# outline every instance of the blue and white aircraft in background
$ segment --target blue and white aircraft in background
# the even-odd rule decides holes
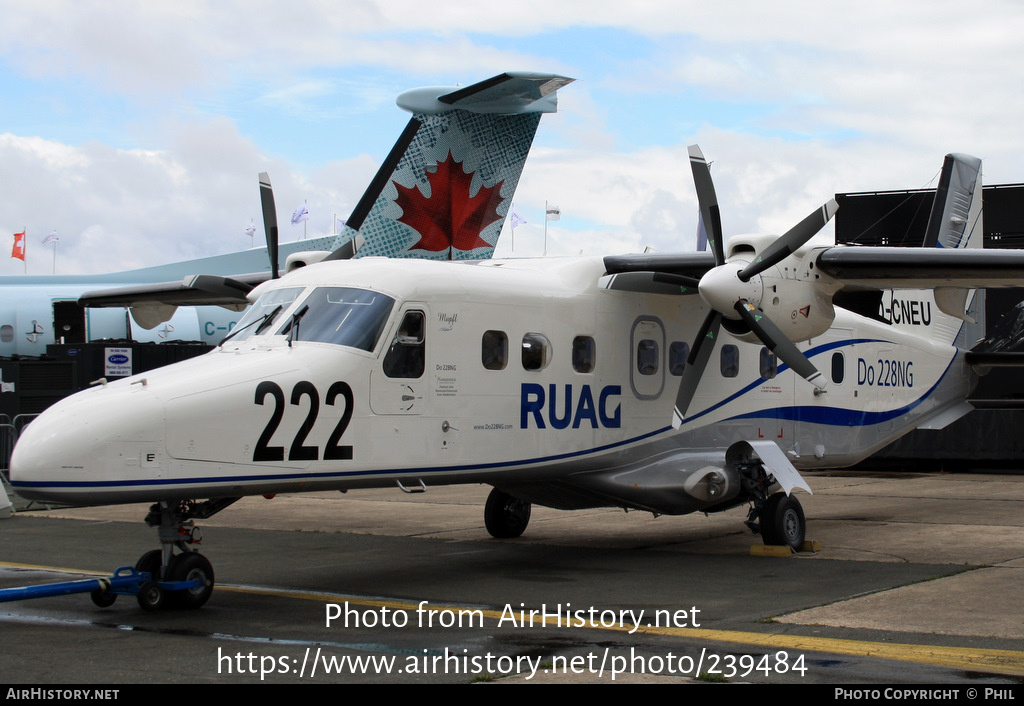
[[[84,391],[49,408],[25,430],[11,458],[11,484],[25,498],[79,504],[154,502],[145,522],[158,529],[160,546],[140,558],[136,567],[166,581],[198,579],[196,588],[167,592],[166,599],[196,608],[207,600],[215,584],[212,566],[191,544],[194,523],[227,507],[241,496],[379,487],[424,491],[433,484],[484,483],[494,486],[484,509],[486,527],[495,538],[518,537],[527,527],[532,502],[559,509],[618,507],[674,515],[747,507],[746,524],[769,544],[802,548],[806,522],[794,489],[810,490],[798,469],[848,467],[915,427],[940,428],[970,410],[966,397],[977,380],[970,355],[956,343],[963,325],[972,319],[973,289],[1024,284],[1024,251],[982,250],[980,162],[972,158],[955,158],[952,184],[936,201],[933,248],[817,246],[809,242],[836,210],[828,203],[781,237],[737,236],[725,245],[717,199],[704,156],[693,146],[689,156],[711,251],[679,254],[466,262],[370,258],[314,263],[256,287],[249,296],[255,303],[225,342],[204,356]],[[154,583],[138,594],[144,608],[161,606],[165,591]],[[876,294],[874,309],[861,314],[841,302],[862,300],[854,293]]]
[[[556,91],[573,80],[552,74],[506,73],[467,87],[439,87],[415,89],[401,94],[397,104],[414,115],[353,211],[342,233],[279,246],[291,268],[325,259],[371,256],[459,259],[491,257],[542,114],[557,110]],[[276,219],[268,177],[261,175],[264,223],[270,245],[264,248],[140,269],[99,275],[30,275],[0,277],[0,356],[42,354],[51,342],[77,343],[108,338],[142,340],[199,340],[214,345],[227,335],[249,303],[244,296],[252,286],[275,275],[267,251],[276,257]],[[109,287],[89,297],[82,294]]]

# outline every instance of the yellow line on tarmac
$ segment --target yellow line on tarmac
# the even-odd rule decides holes
[[[798,652],[818,652],[901,661],[987,672],[1024,676],[1024,652],[1020,651],[929,645],[873,642],[869,641],[738,631],[650,626],[644,625],[633,631],[632,623],[605,625],[574,617],[570,625],[566,615],[561,616],[561,625],[555,615],[542,617],[539,612],[533,618],[532,627],[560,627],[594,629],[624,633],[671,636],[694,640],[751,645],[778,650],[792,650]],[[503,619],[505,625],[521,625],[520,613],[434,603],[344,596],[335,594],[244,586],[217,585],[219,590],[332,603],[342,600],[350,605],[398,611],[417,612],[422,607],[424,615],[444,613],[443,618],[454,620],[479,620],[468,627],[482,627],[485,619],[493,620],[496,628]],[[109,573],[5,562],[0,562],[1,567],[104,576]],[[530,620],[530,611],[526,609],[526,619]]]
[[[1020,651],[917,644],[887,643],[857,640],[696,628],[680,628],[643,625],[634,631],[632,623],[608,625],[575,618],[569,625],[569,616],[561,615],[561,624],[555,616],[541,617],[539,610],[530,627],[562,627],[596,629],[624,633],[670,636],[711,642],[734,643],[795,652],[818,652],[901,661],[987,672],[1024,676],[1024,652]],[[343,596],[319,593],[246,587],[221,587],[227,590],[335,603],[342,599],[350,605],[372,608],[386,608],[392,611],[418,611],[422,605],[418,602]],[[504,617],[504,625],[513,625],[510,616],[515,618],[515,625],[521,625],[519,609],[507,612],[461,606],[424,603],[423,612],[446,613],[449,620],[481,618],[472,627],[481,627],[484,619],[493,620],[495,628]],[[790,662],[797,655],[789,654]],[[525,618],[530,619],[528,608]]]

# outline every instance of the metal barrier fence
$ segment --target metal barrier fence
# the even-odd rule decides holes
[[[16,415],[12,420],[7,414],[0,414],[0,479],[8,496],[12,498],[13,494],[10,484],[9,473],[10,459],[15,444],[20,433],[38,414],[24,414]]]

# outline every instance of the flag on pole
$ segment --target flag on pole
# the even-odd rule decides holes
[[[253,238],[257,229],[252,221],[245,229],[245,234],[251,238]]]
[[[558,221],[560,218],[560,207],[553,205],[548,205],[546,211],[546,221]]]
[[[14,240],[11,257],[14,258],[20,259],[25,263],[25,231],[13,234]]]
[[[43,245],[59,242],[59,237],[56,231],[54,229],[42,242]]]
[[[510,227],[513,229],[518,226],[527,223],[526,219],[523,218],[518,212],[513,205],[509,218],[510,218]]]
[[[294,210],[291,219],[291,225],[297,225],[304,221],[308,221],[309,217],[307,206],[304,204]]]
[[[347,223],[346,219],[336,217],[336,225],[335,232],[340,233],[346,227]]]

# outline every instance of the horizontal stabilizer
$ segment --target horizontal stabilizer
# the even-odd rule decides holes
[[[417,88],[403,93],[397,99],[398,106],[415,114],[435,115],[456,108],[479,114],[501,114],[508,115],[534,112],[548,113],[557,111],[556,91],[575,80],[570,78],[553,74],[522,72],[507,72],[464,88],[438,87]]]
[[[998,367],[1002,368],[1009,367],[1024,367],[1024,352],[992,352],[988,353],[980,352],[968,352],[965,356],[965,362],[973,368],[980,374],[985,374],[992,368]]]

